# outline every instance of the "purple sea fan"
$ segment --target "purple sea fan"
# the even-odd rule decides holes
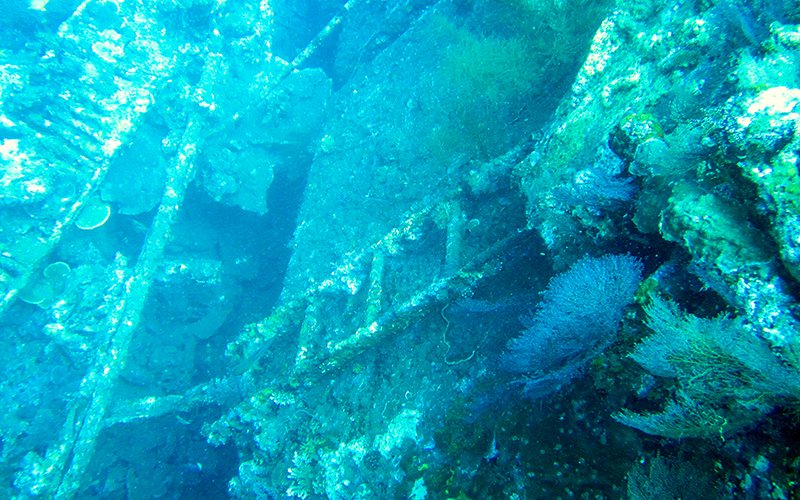
[[[508,351],[501,357],[501,365],[505,370],[524,376],[525,392],[529,397],[541,397],[557,390],[580,374],[587,363],[606,349],[615,338],[625,307],[630,304],[642,278],[643,267],[640,260],[630,255],[608,255],[598,258],[586,257],[573,264],[570,269],[552,279],[535,314],[522,320],[527,329],[508,343]]]

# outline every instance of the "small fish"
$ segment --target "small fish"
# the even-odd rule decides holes
[[[486,454],[482,457],[488,462],[493,462],[499,457],[500,453],[499,448],[498,450],[497,446],[496,437],[493,431],[493,436],[488,450]]]
[[[46,10],[46,6],[49,2],[49,0],[31,0],[29,4],[29,9],[31,10],[44,11]]]

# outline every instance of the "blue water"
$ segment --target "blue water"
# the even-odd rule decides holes
[[[798,495],[797,404],[800,394],[800,8],[790,1],[629,2],[532,0],[280,1],[14,0],[0,18],[0,398],[0,495],[4,498],[512,498],[793,498]]]

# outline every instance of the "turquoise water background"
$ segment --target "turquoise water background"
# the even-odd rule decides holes
[[[309,0],[12,0],[0,18],[0,399],[0,495],[4,498],[429,498],[433,499],[536,498],[795,498],[798,494],[798,409],[800,373],[800,6],[787,0],[612,1],[564,0]]]

